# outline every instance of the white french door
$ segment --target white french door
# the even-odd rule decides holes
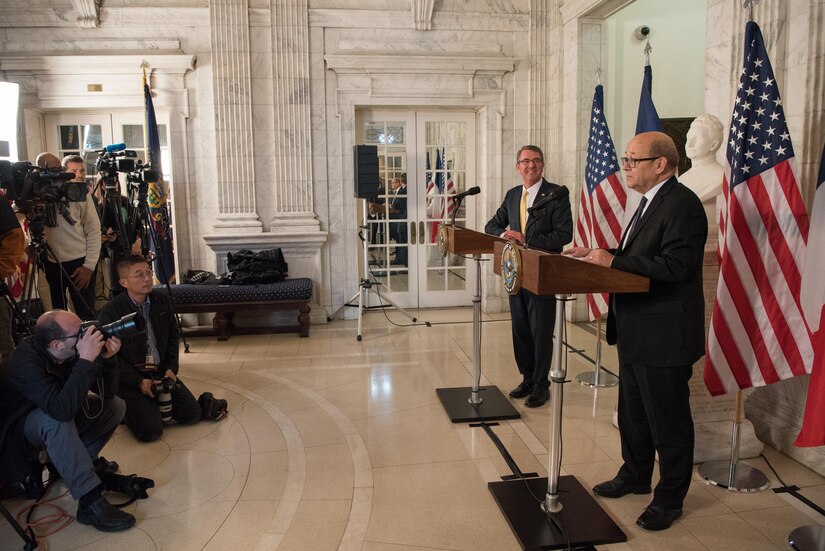
[[[475,217],[473,200],[459,206],[452,196],[475,184],[475,118],[473,112],[459,111],[427,112],[370,109],[357,111],[357,144],[377,145],[379,153],[379,168],[382,187],[378,199],[370,205],[365,238],[369,240],[368,246],[369,268],[372,278],[380,283],[380,292],[404,307],[433,307],[470,305],[476,273],[471,268],[471,260],[454,255],[443,257],[439,254],[435,238],[437,225],[455,215],[456,225],[463,226]],[[392,181],[405,176],[407,185],[403,190],[394,190]],[[379,301],[373,296],[371,306]]]

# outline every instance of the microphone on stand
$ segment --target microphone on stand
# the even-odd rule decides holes
[[[537,200],[531,207],[527,209],[531,217],[535,217],[537,221],[545,215],[544,208],[548,203],[563,199],[569,196],[569,190],[566,186],[562,186],[547,195]],[[524,239],[525,248],[528,246],[529,237],[525,230]],[[535,225],[530,228],[535,229]]]
[[[546,205],[551,202],[562,199],[569,196],[569,190],[565,185],[560,187],[547,195],[537,200],[527,211],[532,214],[532,213],[541,209]]]
[[[460,206],[462,200],[465,197],[479,194],[481,190],[479,186],[474,186],[461,193],[455,195],[451,197],[455,202],[455,207],[453,210],[451,218],[451,225],[455,227],[455,218]]]

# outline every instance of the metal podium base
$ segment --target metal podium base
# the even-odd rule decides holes
[[[484,401],[480,404],[474,405],[469,403],[472,387],[465,387],[443,388],[436,389],[436,393],[449,417],[452,423],[458,423],[514,419],[520,418],[520,414],[503,394],[497,386],[479,386],[479,395]]]
[[[791,548],[797,551],[820,551],[825,548],[825,526],[819,525],[810,525],[797,528],[791,531],[788,537],[788,542]]]
[[[548,478],[534,478],[488,483],[488,487],[523,549],[566,549],[568,545],[572,548],[623,542],[627,541],[627,536],[594,499],[590,492],[583,487],[574,476],[561,476],[558,481],[558,490],[563,507],[560,513],[556,514],[556,519],[566,533],[567,538],[544,513],[536,499],[544,499],[548,486]]]
[[[613,387],[617,385],[619,381],[619,378],[609,373],[600,373],[598,382],[596,382],[596,376],[595,372],[587,372],[585,373],[581,373],[576,376],[576,380],[579,384],[593,388],[604,388]]]
[[[731,463],[727,460],[717,460],[703,463],[699,468],[698,472],[708,484],[715,485],[736,492],[760,492],[766,490],[770,487],[770,480],[759,470],[741,462],[736,464],[735,475],[731,481],[730,470]]]

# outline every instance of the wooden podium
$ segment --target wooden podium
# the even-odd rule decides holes
[[[437,388],[436,393],[444,408],[453,423],[502,420],[519,418],[520,414],[496,385],[480,386],[481,372],[481,254],[493,254],[495,244],[501,240],[494,236],[468,229],[449,225],[442,225],[439,229],[438,243],[442,254],[449,253],[464,255],[472,255],[476,266],[476,286],[473,301],[473,378],[471,387]]]
[[[571,294],[601,292],[618,293],[645,292],[649,291],[649,280],[644,277],[588,263],[574,258],[527,248],[497,241],[494,245],[494,272],[502,276],[501,260],[505,246],[513,246],[521,260],[517,269],[521,274],[521,287],[539,295],[555,295],[557,299],[553,355],[550,374],[551,388],[551,403],[548,478],[512,480],[488,483],[488,487],[524,549],[539,549],[578,548],[626,541],[627,537],[574,476],[559,477],[561,461],[561,431],[563,387],[567,375],[563,360],[565,342],[565,303]],[[539,506],[534,498],[546,484],[545,500]],[[564,505],[559,497],[564,495]]]

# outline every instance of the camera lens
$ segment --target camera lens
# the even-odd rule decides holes
[[[143,332],[145,326],[143,318],[137,312],[133,312],[112,323],[100,327],[101,333],[107,338],[114,336],[119,338],[125,336],[130,336]]]

